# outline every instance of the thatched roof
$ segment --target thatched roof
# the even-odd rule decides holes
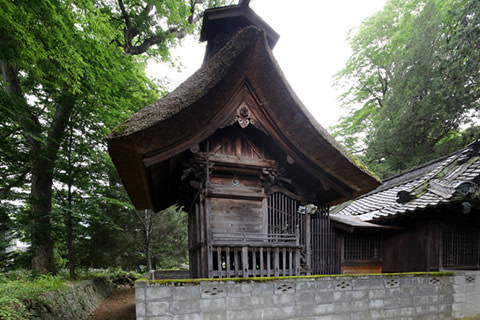
[[[218,129],[228,124],[232,115],[229,104],[233,96],[237,95],[247,82],[255,94],[258,104],[255,111],[272,137],[281,141],[304,167],[311,172],[313,177],[329,179],[338,190],[342,190],[342,195],[328,200],[333,203],[368,192],[379,185],[379,181],[363,166],[347,153],[310,114],[288,84],[271,51],[264,32],[254,27],[248,27],[239,32],[230,42],[194,74],[171,93],[136,113],[113,132],[108,139],[109,151],[130,196],[137,208],[156,208],[154,198],[162,195],[152,195],[153,185],[160,182],[149,174],[149,167],[163,162],[181,153],[210,136]]]

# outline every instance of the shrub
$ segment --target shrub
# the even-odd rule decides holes
[[[0,280],[0,319],[11,320],[18,320],[29,319],[29,313],[25,303],[35,301],[41,304],[48,304],[43,295],[46,292],[59,290],[65,287],[65,280],[61,277],[48,275],[33,277],[31,273],[20,270],[12,272],[8,272],[1,275]]]

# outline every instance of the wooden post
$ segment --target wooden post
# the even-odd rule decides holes
[[[255,277],[257,276],[256,271],[257,273],[256,266],[256,248],[252,248],[251,250],[252,256],[252,268],[253,276]]]
[[[274,249],[274,276],[277,277],[279,276],[279,249],[280,248],[276,247]]]
[[[210,203],[211,199],[206,197],[205,202],[205,228],[206,234],[207,256],[207,267],[208,273],[207,277],[212,278],[213,269],[212,240],[212,233],[210,227],[210,215],[211,207]]]
[[[224,250],[226,250],[225,254],[226,270],[226,277],[231,277],[230,272],[231,268],[230,263],[231,265],[230,258],[230,248],[228,247]]]
[[[268,207],[268,202],[267,198],[264,198],[262,201],[262,205],[263,223],[263,234],[264,232],[266,239],[265,237],[264,242],[267,242],[268,240],[268,222],[269,218]],[[263,190],[262,191],[263,193]]]
[[[248,247],[242,247],[242,269],[243,277],[247,278],[249,276],[248,272],[249,268],[248,261]]]
[[[295,274],[296,276],[300,276],[300,249],[297,248],[295,251]]]
[[[272,254],[271,248],[267,248],[267,276],[270,277],[272,275],[271,270],[271,252]]]
[[[260,277],[264,277],[264,259],[263,248],[262,246],[259,250],[260,256]]]
[[[307,275],[311,275],[312,260],[312,256],[311,243],[312,242],[311,235],[311,215],[307,214],[306,216],[305,227],[305,238],[306,258],[306,265]]]
[[[207,232],[205,228],[206,221],[205,206],[205,199],[203,195],[200,195],[199,206],[200,222],[201,220],[200,226],[201,230],[200,231],[200,253],[197,259],[196,263],[198,264],[199,272],[197,275],[199,278],[208,277],[208,252],[207,241],[206,236]]]
[[[238,277],[240,276],[239,263],[238,258],[239,254],[239,250],[238,248],[234,248],[234,260],[235,268],[234,266],[235,272],[235,276]]]
[[[290,248],[288,253],[289,253],[288,266],[288,270],[289,276],[292,276],[293,274],[293,267],[294,269],[293,260],[292,262],[293,258],[292,250],[295,250]]]
[[[221,278],[222,278],[222,274],[223,270],[222,265],[222,258],[221,260],[222,251],[221,247],[217,247],[216,249],[217,253],[217,257],[218,273],[218,277]]]

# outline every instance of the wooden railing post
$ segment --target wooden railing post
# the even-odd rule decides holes
[[[249,271],[248,258],[248,247],[242,247],[242,265],[243,277],[245,277],[245,278],[249,276],[248,271]]]
[[[267,248],[267,276],[270,277],[272,275],[271,270],[271,252],[272,254],[271,248]]]
[[[222,278],[222,261],[221,257],[222,255],[222,251],[221,247],[217,247],[217,259],[218,273],[218,277],[221,278]]]
[[[274,276],[278,277],[279,275],[279,253],[280,251],[278,247],[274,248]]]
[[[240,266],[240,262],[238,258],[239,254],[239,248],[234,248],[234,257],[235,271],[235,275],[236,277],[240,277],[241,272],[239,266]]]
[[[264,253],[262,246],[259,250],[260,260],[260,277],[263,277],[264,275],[264,255],[263,251]]]
[[[230,271],[231,267],[230,256],[230,249],[228,246],[225,251],[225,255],[226,269],[226,277],[231,277]]]

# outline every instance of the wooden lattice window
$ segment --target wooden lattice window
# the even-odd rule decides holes
[[[300,236],[299,243],[301,245],[305,244],[303,239],[305,224],[305,214],[299,214],[299,202],[280,192],[276,192],[271,195],[268,200],[268,232],[270,241],[281,242],[290,239],[294,241],[296,236]]]
[[[350,261],[357,260],[377,260],[381,258],[381,239],[379,235],[373,234],[362,234],[346,233],[344,239],[344,260]]]
[[[442,260],[444,268],[477,268],[479,263],[479,233],[476,231],[472,231],[457,229],[448,229],[443,231],[443,258]]]

